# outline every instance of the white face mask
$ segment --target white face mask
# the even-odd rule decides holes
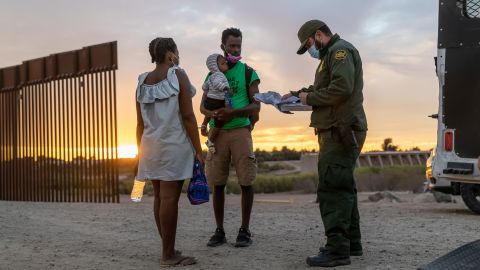
[[[319,59],[320,59],[320,53],[319,49],[316,48],[314,43],[308,50],[308,52],[312,58]]]

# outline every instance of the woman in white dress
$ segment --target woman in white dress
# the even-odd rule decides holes
[[[136,94],[137,124],[137,143],[139,147],[139,154],[137,178],[152,181],[155,195],[154,204],[154,214],[158,231],[162,240],[162,252],[161,265],[166,266],[196,264],[195,258],[181,255],[179,251],[175,250],[175,241],[178,213],[178,203],[184,180],[192,177],[194,159],[199,160],[203,167],[204,162],[195,115],[193,111],[192,98],[195,93],[195,89],[190,83],[185,71],[179,68],[179,54],[175,42],[170,38],[156,38],[150,43],[149,48],[153,63],[157,64],[153,71],[144,73],[139,76]]]

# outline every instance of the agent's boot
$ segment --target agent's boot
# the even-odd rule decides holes
[[[342,255],[333,253],[328,250],[324,250],[323,252],[321,251],[318,255],[312,256],[307,257],[306,262],[309,266],[331,267],[339,266],[344,265],[349,265],[351,264],[350,257],[347,255]]]

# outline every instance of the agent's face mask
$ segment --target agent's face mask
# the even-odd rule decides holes
[[[320,51],[323,47],[324,46],[320,43],[322,42],[318,42],[315,37],[315,33],[312,37],[313,39],[313,43],[308,50],[309,53],[311,57],[316,59],[320,59],[321,53],[320,55]]]
[[[320,50],[316,48],[315,44],[313,44],[308,50],[308,52],[312,58],[316,59],[320,59]]]

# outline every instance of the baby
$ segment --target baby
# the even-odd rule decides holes
[[[210,75],[201,88],[207,93],[207,97],[204,102],[204,106],[206,110],[214,111],[227,106],[231,107],[231,94],[228,81],[224,74],[228,71],[228,66],[225,57],[219,54],[212,54],[207,59],[206,64],[210,72]],[[212,153],[215,153],[214,141],[218,135],[220,128],[224,126],[224,122],[216,119],[214,121],[214,128],[212,128],[208,136],[207,145],[209,149]],[[207,125],[210,120],[209,116],[205,118],[202,124],[202,135],[207,136]]]

